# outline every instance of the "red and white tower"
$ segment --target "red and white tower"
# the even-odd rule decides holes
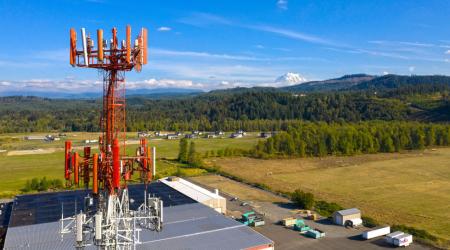
[[[132,180],[139,180],[147,184],[152,181],[154,170],[154,160],[146,140],[142,138],[134,156],[126,156],[126,121],[125,72],[133,70],[140,72],[143,65],[147,64],[147,30],[143,27],[135,40],[131,41],[131,28],[128,24],[126,28],[126,39],[119,42],[117,35],[117,29],[113,28],[110,40],[104,39],[102,29],[97,30],[97,46],[85,29],[81,28],[81,50],[77,49],[77,34],[74,29],[70,29],[70,63],[73,67],[94,68],[102,72],[103,76],[103,105],[100,120],[101,135],[99,139],[98,153],[91,154],[91,147],[85,147],[82,155],[72,149],[72,142],[66,140],[65,149],[65,178],[68,186],[75,185],[80,186],[80,181],[87,188],[92,187],[92,204],[96,204],[96,215],[91,218],[86,217],[87,213],[81,213],[71,219],[76,220],[74,231],[76,235],[76,246],[81,247],[91,244],[86,241],[85,233],[89,233],[89,228],[94,228],[93,244],[106,248],[129,248],[136,243],[135,232],[130,223],[134,220],[138,220],[140,225],[153,230],[161,230],[162,224],[162,201],[153,197],[145,197],[145,203],[136,211],[129,211],[127,183]],[[72,218],[62,219],[61,230],[64,234],[71,231],[63,222]]]

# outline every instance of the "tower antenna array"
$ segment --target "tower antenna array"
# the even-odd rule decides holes
[[[159,231],[162,229],[162,211],[163,205],[161,199],[147,195],[147,184],[152,181],[155,166],[151,150],[145,138],[142,138],[134,156],[126,156],[126,123],[125,72],[133,70],[140,72],[143,65],[147,65],[147,30],[143,27],[134,41],[131,40],[131,27],[126,25],[126,39],[119,42],[117,35],[117,29],[113,28],[110,40],[104,39],[102,29],[97,30],[97,45],[83,27],[81,31],[81,49],[77,50],[77,34],[74,28],[70,29],[70,63],[73,67],[90,68],[98,69],[103,74],[103,105],[100,118],[101,135],[98,141],[98,153],[91,154],[91,147],[84,147],[83,156],[75,151],[70,140],[65,142],[65,177],[67,186],[78,186],[82,185],[86,188],[92,187],[92,194],[85,198],[85,209],[73,217],[61,218],[61,230],[62,236],[67,233],[74,232],[76,236],[75,246],[79,248],[90,245],[96,245],[105,249],[130,249],[139,243],[139,231],[136,227]],[[135,211],[130,210],[127,183],[137,178],[146,185],[144,203]]]

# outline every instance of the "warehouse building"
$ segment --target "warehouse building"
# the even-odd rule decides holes
[[[274,248],[273,241],[258,233],[249,227],[229,218],[194,200],[165,184],[161,181],[153,183],[148,186],[149,192],[161,198],[164,202],[164,226],[162,232],[144,231],[140,232],[140,244],[135,247],[139,249],[227,249],[269,250]],[[63,238],[59,232],[61,224],[59,220],[63,212],[65,217],[74,215],[76,210],[82,209],[84,197],[89,194],[89,190],[77,190],[73,191],[57,192],[18,196],[14,199],[4,249],[74,249],[75,234],[65,234]],[[134,209],[143,202],[143,195],[146,185],[129,185],[130,208]],[[97,249],[93,246],[89,246],[84,249]]]
[[[196,201],[212,208],[220,213],[226,213],[226,199],[220,196],[217,189],[216,189],[214,193],[206,189],[192,183],[181,178],[177,177],[168,177],[160,180],[160,181],[181,193]]]
[[[332,216],[333,220],[334,223],[338,225],[347,226],[358,226],[362,224],[361,213],[360,209],[354,208],[350,208],[352,209],[347,209],[334,212]]]

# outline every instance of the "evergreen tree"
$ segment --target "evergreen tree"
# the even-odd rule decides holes
[[[196,151],[195,144],[193,141],[191,141],[188,152],[187,161],[189,164],[196,165],[198,162],[199,158]]]
[[[183,163],[187,163],[188,161],[188,140],[186,138],[182,138],[179,143],[179,149],[178,160]]]

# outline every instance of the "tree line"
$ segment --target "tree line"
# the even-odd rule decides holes
[[[372,122],[348,123],[339,124],[337,123],[319,123],[305,122],[301,124],[296,124],[270,138],[265,141],[259,141],[253,152],[254,156],[263,158],[280,157],[297,157],[316,156],[339,155],[350,155],[362,153],[397,152],[404,150],[420,149],[431,146],[448,146],[450,143],[450,128],[448,125],[432,124],[428,124],[413,122],[396,122],[370,121]]]
[[[430,85],[419,84],[415,85],[403,85],[399,88],[380,91],[354,91],[326,93],[307,93],[306,95],[274,89],[270,91],[259,88],[255,89],[235,91],[218,91],[191,97],[184,97],[168,99],[152,99],[144,97],[128,97],[127,102],[127,131],[162,130],[206,130],[221,130],[230,131],[240,129],[249,130],[283,130],[292,123],[300,121],[325,122],[330,123],[355,122],[375,120],[394,121],[404,121],[416,119],[417,107],[423,107],[424,100],[431,96],[435,97],[441,95],[440,101],[433,103],[432,109],[424,110],[440,121],[450,121],[450,114],[448,110],[448,86],[443,84],[436,84]],[[67,131],[83,131],[94,132],[99,131],[101,100],[65,99],[55,99],[32,97],[0,97],[0,133],[26,132]],[[419,117],[429,117],[425,114]]]

